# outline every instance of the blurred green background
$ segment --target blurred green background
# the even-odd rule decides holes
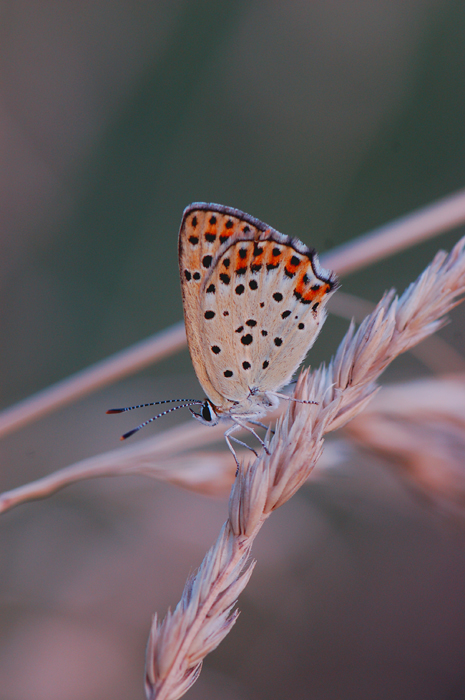
[[[0,237],[1,330],[0,399],[2,408],[183,318],[177,266],[177,235],[183,208],[192,201],[210,201],[238,207],[322,252],[465,186],[465,3],[455,0],[327,0],[276,2],[261,0],[83,0],[75,2],[12,0],[0,3]],[[356,461],[331,480],[297,496],[276,518],[257,546],[259,568],[240,606],[245,610],[233,634],[210,660],[191,697],[228,700],[267,698],[457,700],[465,697],[463,585],[465,581],[462,531],[452,533],[407,497],[380,465]],[[5,673],[1,700],[142,697],[143,652],[152,611],[176,604],[189,570],[196,568],[226,515],[226,505],[142,480],[120,479],[75,486],[47,502],[21,507],[0,521],[0,543],[4,564],[0,669]],[[155,400],[197,391],[187,350],[121,385],[3,441],[1,457],[6,488],[115,445],[123,424],[103,416],[104,409],[116,403]],[[344,290],[374,301],[391,285],[402,289],[419,274],[440,246],[448,248],[465,232],[456,230],[342,280]],[[313,364],[330,357],[348,324],[331,317],[310,357]],[[459,308],[442,336],[463,353],[464,312]],[[401,379],[426,372],[419,362],[408,356],[398,360],[388,376]]]
[[[463,118],[465,5],[460,2],[250,2],[191,1],[50,3],[18,1],[0,6],[0,87],[3,161],[0,192],[2,319],[0,397],[5,406],[182,318],[175,243],[183,207],[193,201],[214,201],[243,209],[290,235],[296,235],[321,252],[463,186],[465,179],[465,122]],[[344,282],[344,288],[374,300],[392,283],[402,289],[421,269],[439,243],[435,242]],[[319,341],[316,360],[329,356]],[[190,368],[186,353],[182,369]]]

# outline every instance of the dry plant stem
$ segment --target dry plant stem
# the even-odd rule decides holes
[[[415,211],[388,224],[384,225],[354,239],[321,256],[321,261],[325,268],[332,269],[342,276],[353,272],[448,230],[455,228],[465,223],[465,190],[461,190],[427,206]]]
[[[224,450],[178,454],[172,450],[172,456],[159,455],[156,450],[148,451],[144,442],[144,449],[133,457],[109,452],[96,458],[91,458],[62,469],[40,479],[0,494],[0,515],[28,501],[46,498],[66,487],[79,481],[102,477],[130,475],[143,475],[206,495],[226,497],[233,482],[236,468],[229,452]],[[237,453],[241,456],[245,450]]]
[[[82,460],[29,483],[0,494],[0,514],[28,501],[47,497],[61,489],[78,481],[97,477],[120,476],[126,474],[140,474],[178,485],[188,489],[204,493],[217,495],[227,493],[224,488],[231,486],[230,471],[234,477],[235,468],[231,462],[229,452],[214,453],[210,451],[205,455],[193,454],[193,449],[219,441],[223,445],[224,425],[219,424],[206,430],[196,422],[190,420],[185,423],[160,433],[153,437],[130,444],[126,444],[108,452]],[[275,411],[267,415],[266,420],[273,423],[283,411],[282,405]],[[189,463],[186,462],[185,450],[189,450]]]
[[[238,614],[232,611],[235,600],[251,575],[251,568],[245,569],[252,543],[266,518],[293,495],[307,479],[322,451],[324,434],[340,427],[361,412],[378,388],[375,382],[391,361],[440,327],[444,321],[444,315],[459,302],[458,297],[465,295],[465,238],[447,255],[441,252],[413,285],[398,299],[391,290],[356,330],[353,323],[328,368],[323,367],[310,374],[307,369],[300,375],[294,394],[296,399],[319,402],[316,406],[290,402],[285,415],[278,422],[274,436],[268,443],[269,454],[263,453],[247,468],[242,468],[232,489],[229,506],[229,517],[217,542],[204,559],[196,576],[187,581],[180,604],[160,624],[154,619],[148,644],[146,666],[146,692],[149,700],[178,700],[197,678],[203,658],[224,638],[236,620]]]
[[[130,375],[158,360],[181,349],[186,342],[182,321],[159,333],[40,392],[16,404],[0,413],[0,437],[14,431],[18,428],[117,380]],[[341,276],[353,272],[421,241],[465,223],[465,191],[462,190],[362,236],[321,256],[321,265],[336,272]]]
[[[14,405],[0,413],[0,437],[52,412],[57,409],[140,370],[165,357],[183,348],[186,344],[184,323],[180,322],[148,338],[57,383]]]
[[[0,514],[26,501],[46,497],[70,484],[85,479],[134,473],[142,473],[162,479],[167,468],[165,460],[173,456],[175,446],[177,452],[187,449],[191,449],[211,441],[210,433],[193,421],[174,428],[149,439],[129,445],[83,460],[30,483],[0,494]],[[222,438],[224,430],[222,425],[210,429],[213,437]],[[169,475],[165,475],[165,480],[169,480]]]

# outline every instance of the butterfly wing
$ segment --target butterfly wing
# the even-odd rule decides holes
[[[194,368],[206,393],[214,405],[226,410],[233,404],[245,400],[251,391],[276,391],[288,382],[314,342],[325,318],[325,303],[338,286],[335,276],[319,267],[316,253],[299,241],[282,234],[256,219],[235,209],[213,204],[193,204],[185,210],[180,232],[179,255],[187,336]]]
[[[231,343],[225,348],[226,338],[231,337],[230,319],[223,313],[215,311],[219,303],[216,293],[219,285],[204,284],[217,261],[219,251],[224,249],[229,243],[248,235],[255,237],[261,232],[256,225],[262,223],[234,209],[214,204],[195,203],[185,209],[179,235],[179,257],[180,273],[186,331],[189,349],[196,374],[205,392],[215,406],[227,409],[232,403],[226,399],[229,395],[223,393],[224,386],[218,380],[228,368],[222,369],[226,357],[230,358],[235,350]],[[233,402],[242,398],[244,393],[237,385],[234,394]],[[227,296],[228,290],[222,287],[221,299]],[[215,355],[216,349],[221,338],[221,351]],[[226,271],[222,279],[227,279]],[[215,322],[206,324],[206,320]]]

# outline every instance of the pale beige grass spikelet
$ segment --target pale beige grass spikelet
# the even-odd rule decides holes
[[[459,302],[457,298],[465,293],[465,238],[448,254],[440,252],[415,283],[398,299],[392,291],[385,295],[375,309],[356,330],[352,324],[330,365],[311,373],[307,370],[301,373],[294,392],[294,399],[317,401],[317,406],[290,402],[285,415],[278,421],[275,434],[268,443],[270,454],[263,453],[247,467],[242,468],[232,488],[229,505],[229,516],[216,543],[209,551],[195,576],[189,578],[178,606],[160,623],[155,619],[150,633],[146,664],[146,692],[149,700],[175,700],[183,695],[197,678],[203,658],[225,637],[237,618],[237,611],[233,612],[234,603],[250,577],[252,568],[247,562],[254,539],[271,512],[287,501],[307,479],[322,451],[325,434],[340,427],[360,413],[378,389],[375,381],[394,358],[438,329],[445,322],[444,315]]]

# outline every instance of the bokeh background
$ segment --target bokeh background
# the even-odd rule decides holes
[[[193,201],[214,201],[243,209],[322,252],[465,186],[465,4],[457,0],[324,0],[279,2],[252,0],[5,1],[0,5],[0,244],[1,324],[0,404],[3,408],[181,319],[176,240],[183,207]],[[322,474],[270,520],[255,548],[259,566],[239,605],[243,612],[231,636],[207,660],[201,679],[187,697],[212,700],[410,698],[459,700],[465,696],[465,532],[415,498],[378,457],[351,452],[337,468]],[[92,481],[69,488],[48,501],[23,506],[1,518],[0,699],[56,700],[143,698],[143,654],[152,612],[176,605],[187,574],[197,567],[226,516],[226,502],[188,493],[139,477]],[[115,446],[123,422],[103,415],[108,406],[200,393],[186,350],[139,375],[6,438],[0,448],[2,489],[10,488]],[[401,290],[422,271],[439,246],[450,248],[464,231],[456,230],[344,279],[344,290],[374,301],[392,284]],[[311,356],[312,365],[330,357],[348,324],[331,316]],[[387,371],[386,382],[422,376],[429,370],[408,355]],[[458,309],[441,336],[463,353],[464,312]]]

